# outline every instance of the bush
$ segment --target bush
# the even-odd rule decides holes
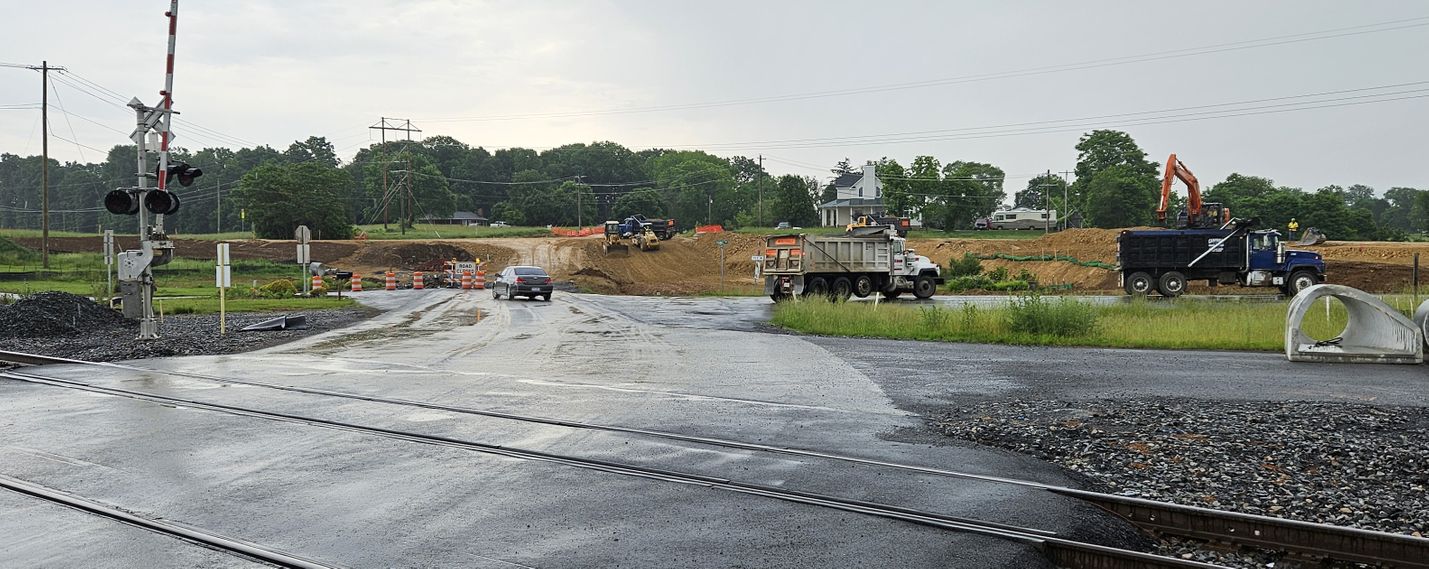
[[[971,275],[953,278],[948,281],[948,286],[949,290],[956,292],[976,290],[985,290],[990,288],[995,284],[990,278],[984,275]]]
[[[1005,267],[998,267],[987,275],[992,281],[997,282],[1009,280],[1009,270]]]
[[[309,293],[309,296],[316,297],[325,297],[328,291],[327,287],[323,286],[313,288]]]
[[[983,268],[980,260],[971,253],[965,253],[961,259],[955,258],[949,261],[948,276],[953,277],[975,276],[983,273]]]
[[[254,290],[254,296],[262,298],[289,298],[297,295],[297,288],[291,279],[279,279],[270,282]]]
[[[1011,330],[1025,334],[1070,337],[1087,336],[1097,329],[1097,314],[1093,307],[1088,304],[1067,299],[1061,299],[1056,302],[1051,302],[1036,294],[1031,294],[1014,299],[1007,307],[1007,323]]]
[[[1032,285],[1028,280],[1015,279],[1013,280],[1000,281],[992,283],[986,290],[990,290],[1003,292],[1022,291],[1027,291],[1032,290]]]
[[[931,332],[941,331],[947,328],[952,321],[952,311],[935,306],[930,307],[924,307],[919,310],[921,323],[925,328]]]

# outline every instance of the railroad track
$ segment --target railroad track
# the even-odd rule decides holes
[[[1301,559],[1326,559],[1386,566],[1429,569],[1429,540],[1412,536],[1232,512],[1095,492],[1028,481],[746,442],[475,409],[458,406],[299,387],[193,373],[162,371],[120,364],[88,362],[0,351],[0,360],[27,365],[60,364],[84,364],[268,388],[301,393],[436,410],[581,429],[608,431],[748,450],[835,460],[936,475],[1031,487],[1093,503],[1153,533],[1191,538],[1225,548],[1247,546],[1284,551]],[[820,495],[802,495],[810,504],[837,507],[838,503],[860,513],[879,514],[866,508],[883,509],[912,517],[884,516],[916,523],[1034,542],[1055,561],[1074,567],[1121,567],[1094,561],[1096,557],[1078,557],[1093,553],[1046,532]],[[2,377],[137,398],[310,423],[425,442],[437,441],[487,452],[516,452],[511,448],[281,414],[98,386],[10,371]],[[636,472],[644,470],[666,476],[687,477],[683,481],[773,497],[786,490],[704,476],[517,449],[530,455],[521,458],[553,459],[576,466],[586,463],[604,469],[616,466]],[[1146,565],[1151,559],[1136,559],[1136,566],[1208,567],[1203,564],[1181,565]],[[1158,563],[1183,561],[1152,556]]]
[[[97,516],[242,557],[268,563],[279,567],[297,569],[335,569],[335,566],[312,561],[254,543],[163,520],[145,517],[99,502],[70,494],[41,485],[0,474],[0,488]]]

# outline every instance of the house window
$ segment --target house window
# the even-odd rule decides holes
[[[1042,215],[1041,213],[1041,218],[1045,220],[1046,219],[1048,219],[1048,215],[1047,213],[1043,213]]]

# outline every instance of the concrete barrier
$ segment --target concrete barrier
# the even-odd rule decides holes
[[[1342,285],[1320,284],[1304,289],[1292,299],[1287,315],[1285,347],[1287,359],[1296,362],[1333,362],[1356,363],[1417,364],[1423,362],[1425,335],[1420,326],[1373,295]],[[1302,326],[1304,319],[1317,301],[1330,296],[1341,301],[1347,310],[1348,320],[1341,337],[1325,341],[1316,341],[1303,332]]]

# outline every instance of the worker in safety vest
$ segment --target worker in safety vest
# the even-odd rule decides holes
[[[1289,233],[1289,238],[1293,239],[1295,238],[1299,228],[1299,222],[1294,218],[1292,218],[1287,225]]]

